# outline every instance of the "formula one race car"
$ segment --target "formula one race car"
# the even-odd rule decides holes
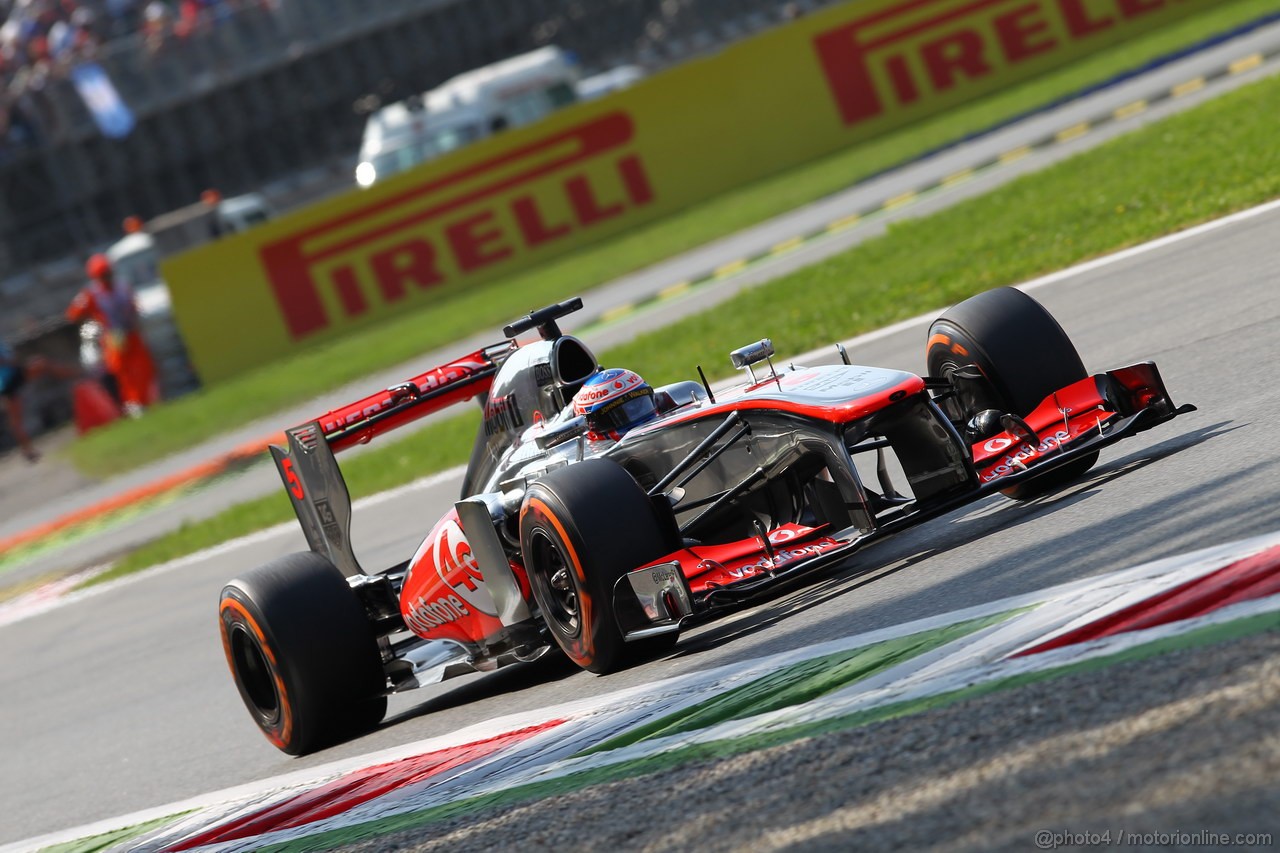
[[[533,312],[504,329],[507,339],[287,431],[288,447],[271,450],[311,549],[244,573],[221,591],[220,624],[227,660],[244,702],[269,741],[287,753],[304,753],[376,726],[386,711],[387,695],[459,674],[537,658],[556,647],[582,668],[603,674],[673,646],[681,627],[761,594],[782,581],[846,558],[859,547],[997,492],[1021,501],[1077,479],[1094,464],[1099,448],[1195,409],[1174,407],[1154,363],[1145,362],[1089,376],[1061,326],[1032,297],[1005,287],[962,301],[930,326],[926,350],[927,375],[852,365],[839,345],[843,364],[776,369],[768,339],[734,350],[731,361],[750,375],[737,387],[715,393],[703,378],[653,389],[630,370],[604,369],[580,339],[561,333],[557,320],[582,306],[577,299]],[[406,562],[369,574],[358,564],[349,539],[351,502],[333,453],[459,401],[477,398],[484,417],[457,502]],[[535,328],[540,338],[518,346],[514,338]]]

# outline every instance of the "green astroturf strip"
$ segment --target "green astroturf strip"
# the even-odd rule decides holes
[[[745,291],[711,311],[695,314],[607,351],[604,362],[631,366],[653,384],[689,376],[691,364],[702,364],[717,375],[729,374],[727,350],[767,335],[780,353],[797,353],[943,308],[992,287],[1024,281],[1273,199],[1280,194],[1280,146],[1275,145],[1275,106],[1280,100],[1280,77],[1271,77],[1236,90],[931,215],[892,223],[885,234],[821,262]],[[924,368],[924,335],[921,331],[919,365]]]
[[[267,853],[321,850],[410,829],[419,829],[443,820],[485,812],[497,812],[523,802],[539,800],[621,780],[664,771],[700,761],[714,761],[807,738],[940,708],[965,700],[1063,676],[1096,671],[1115,664],[1150,659],[1164,653],[1238,639],[1266,631],[1280,631],[1280,610],[1220,624],[1210,625],[1179,635],[1160,639],[1115,654],[1005,678],[930,697],[898,703],[788,729],[766,732],[731,740],[697,744],[632,761],[606,766],[417,811],[405,813],[262,848]]]
[[[188,811],[168,816],[133,826],[79,840],[42,848],[37,853],[96,853],[124,843],[172,823],[192,813]]]
[[[743,718],[801,704],[835,691],[986,627],[1004,621],[1019,611],[1009,611],[850,650],[841,651],[792,665],[706,701],[645,724],[584,751],[582,755],[609,751],[643,741],[705,729],[722,722]]]

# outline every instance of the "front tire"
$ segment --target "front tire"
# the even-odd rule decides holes
[[[553,472],[530,485],[523,504],[520,525],[522,551],[533,592],[543,618],[558,645],[576,665],[600,675],[620,669],[639,657],[668,647],[676,641],[675,633],[640,643],[625,641],[614,610],[614,584],[629,571],[675,550],[647,495],[625,469],[610,460],[596,459],[577,463]]]
[[[229,667],[244,704],[267,739],[284,753],[300,755],[367,731],[379,723],[386,712],[385,681],[377,639],[362,606],[342,574],[327,560],[313,552],[294,553],[245,573],[222,589],[219,608],[220,630]]]
[[[971,366],[979,370],[985,382],[959,382],[957,395],[942,405],[949,417],[964,421],[986,408],[1025,417],[1053,392],[1089,376],[1070,338],[1049,312],[1034,299],[1016,288],[1003,287],[983,292],[952,307],[930,326],[926,357],[928,375],[951,379],[955,373]],[[1014,500],[1026,500],[1076,480],[1092,467],[1098,456],[1097,452],[1001,492]]]

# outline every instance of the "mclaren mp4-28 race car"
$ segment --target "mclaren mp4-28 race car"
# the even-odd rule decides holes
[[[714,391],[703,378],[654,388],[630,370],[603,367],[580,339],[561,333],[557,320],[582,306],[577,299],[532,312],[504,329],[508,338],[287,431],[288,446],[271,450],[311,549],[247,571],[224,587],[220,600],[220,630],[233,679],[252,717],[274,746],[292,755],[308,752],[378,725],[390,695],[459,674],[535,659],[555,648],[592,673],[606,673],[671,647],[683,627],[761,595],[782,582],[846,559],[862,546],[998,492],[1021,501],[1078,479],[1094,464],[1100,448],[1194,409],[1174,406],[1154,363],[1145,362],[1090,375],[1063,329],[1035,300],[1016,289],[1001,287],[948,309],[928,330],[925,375],[854,365],[838,345],[841,364],[775,367],[768,339],[730,353],[747,375],[733,389]],[[478,399],[484,414],[458,500],[405,562],[372,572],[360,566],[350,541],[351,501],[334,454],[453,403]]]

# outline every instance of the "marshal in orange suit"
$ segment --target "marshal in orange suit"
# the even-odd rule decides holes
[[[139,328],[139,315],[132,290],[126,282],[116,280],[110,261],[104,255],[94,254],[87,263],[86,272],[90,281],[75,297],[67,310],[67,317],[76,324],[94,320],[102,327],[101,346],[104,365],[116,380],[121,400],[127,413],[136,414],[158,399],[154,362]]]

